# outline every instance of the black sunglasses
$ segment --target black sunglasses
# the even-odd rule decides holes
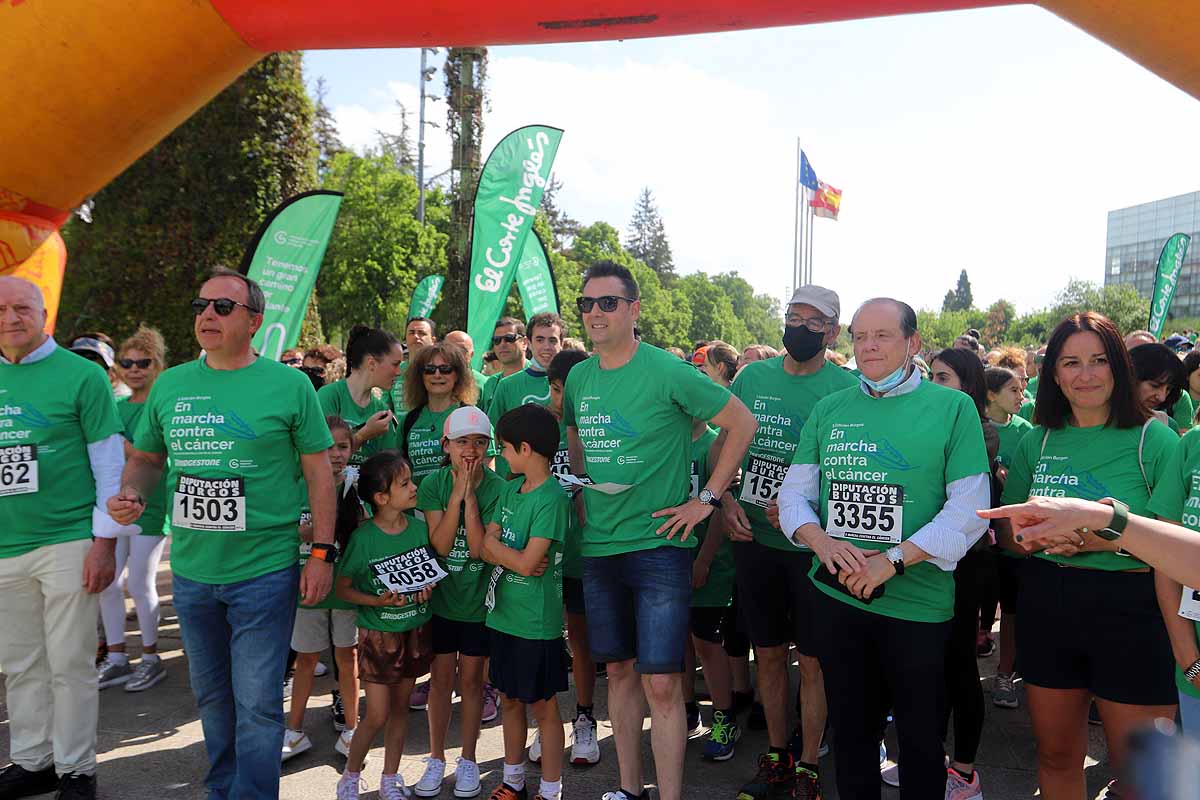
[[[522,338],[520,334],[510,333],[504,335],[492,337],[492,344],[495,346],[503,342],[511,343],[515,343],[518,339]]]
[[[445,375],[449,375],[455,372],[454,366],[445,364],[437,365],[430,364],[425,366],[423,370],[424,374],[431,375],[438,373]]]
[[[302,364],[302,359],[293,357],[293,358],[284,359],[282,362],[283,364],[291,366],[299,364]]]
[[[143,359],[135,359],[123,358],[118,360],[119,365],[124,369],[129,369],[136,366],[140,369],[144,370],[149,368],[153,362],[153,360],[149,358]]]
[[[603,312],[612,312],[617,309],[621,300],[631,303],[637,299],[621,296],[607,295],[598,297],[581,297],[577,298],[576,303],[577,307],[581,313],[590,313],[597,304]]]
[[[229,298],[205,298],[199,297],[191,301],[191,308],[196,316],[202,315],[211,303],[219,316],[227,316],[231,314],[235,307],[239,306],[245,308],[252,314],[260,313],[259,311],[248,305]]]

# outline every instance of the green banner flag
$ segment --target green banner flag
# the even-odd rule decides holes
[[[1170,237],[1164,245],[1160,254],[1151,301],[1148,329],[1156,338],[1160,338],[1175,292],[1190,239],[1186,234],[1179,233]]]
[[[252,339],[252,345],[263,356],[277,361],[285,350],[296,345],[309,300],[343,197],[341,192],[319,190],[299,194],[284,202],[264,220],[249,247],[241,265],[241,272],[260,284],[266,299],[263,323]]]
[[[519,264],[516,278],[526,320],[539,313],[549,312],[559,313],[556,287],[546,251],[537,233],[532,231],[525,241],[523,254]]]
[[[562,135],[562,130],[545,126],[526,126],[510,133],[497,144],[482,169],[474,205],[468,299],[468,332],[474,342],[489,342],[496,321],[501,315],[538,208],[542,198]],[[486,347],[478,346],[471,365],[479,370]]]
[[[407,319],[411,320],[419,317],[428,318],[437,304],[444,281],[444,277],[440,275],[429,275],[422,279],[418,284],[413,294]]]

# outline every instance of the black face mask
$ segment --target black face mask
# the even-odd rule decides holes
[[[804,362],[812,358],[819,352],[824,349],[824,332],[813,332],[805,326],[785,326],[783,337],[783,344],[790,357],[799,362]]]

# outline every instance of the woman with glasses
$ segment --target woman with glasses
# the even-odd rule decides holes
[[[1118,541],[1072,532],[1034,546],[1015,542],[1010,524],[998,519],[996,524],[1003,546],[1034,556],[1022,562],[1019,583],[1017,645],[1038,751],[1038,772],[1042,798],[1081,798],[1085,792],[1084,762],[1088,741],[1086,723],[1090,699],[1095,698],[1102,719],[1113,770],[1119,774],[1126,766],[1129,734],[1158,717],[1174,718],[1177,704],[1170,642],[1159,611],[1153,576],[1146,562],[1120,550]],[[1055,329],[1048,343],[1037,393],[1033,430],[1020,439],[1002,496],[1004,504],[1021,503],[1032,495],[1090,499],[1114,498],[1143,516],[1179,440],[1165,425],[1149,423],[1130,358],[1113,323],[1095,311],[1069,316]]]
[[[425,476],[432,474],[441,468],[444,457],[441,441],[445,420],[453,410],[463,405],[474,405],[478,399],[479,391],[463,350],[456,345],[441,342],[420,349],[413,358],[404,380],[404,402],[409,411],[405,412],[400,423],[400,437],[399,448],[412,465],[414,480],[418,485]]]
[[[137,524],[141,526],[141,535],[118,538],[115,551],[117,576],[101,594],[99,600],[108,653],[98,667],[100,689],[123,684],[127,692],[139,692],[151,688],[167,676],[157,649],[160,602],[156,584],[157,572],[165,544],[166,492],[166,471],[156,487],[146,499],[146,508]],[[114,367],[118,376],[132,391],[131,396],[118,399],[117,408],[124,427],[127,458],[136,427],[142,416],[151,387],[165,367],[166,348],[163,337],[154,329],[143,326],[122,343]],[[126,588],[133,599],[142,640],[142,658],[136,668],[130,664],[125,642],[125,612],[124,593]]]

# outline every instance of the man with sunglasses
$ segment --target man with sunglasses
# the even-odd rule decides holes
[[[566,335],[566,323],[557,313],[545,312],[530,318],[527,328],[533,359],[527,362],[523,370],[498,380],[495,390],[488,405],[488,414],[494,427],[507,411],[528,403],[532,403],[546,407],[550,401],[550,388],[545,368],[562,349],[562,342]],[[498,456],[495,462],[495,470],[501,477],[508,478],[510,473],[507,463],[503,458]]]
[[[526,365],[526,350],[527,346],[526,327],[521,321],[511,317],[501,317],[496,323],[491,343],[492,349],[500,364],[500,371],[493,375],[482,388],[479,407],[487,412],[501,380],[522,371]]]
[[[122,428],[104,369],[61,347],[44,332],[47,316],[42,294],[31,281],[0,275],[0,619],[0,661],[6,674],[11,763],[0,771],[0,797],[17,798],[54,791],[65,800],[90,800],[95,797],[96,737],[99,704],[96,666],[98,595],[114,579],[116,535],[125,534],[97,501],[116,491],[124,458]]]
[[[279,797],[279,756],[283,741],[282,687],[298,593],[307,606],[322,600],[331,587],[335,506],[332,472],[326,450],[333,444],[312,384],[303,373],[255,354],[250,341],[263,322],[264,296],[257,283],[238,273],[218,268],[192,303],[195,336],[205,356],[163,372],[151,389],[118,494],[107,501],[115,520],[128,525],[139,517],[166,464],[172,543],[173,591],[210,762],[206,783],[210,797],[262,800]],[[298,515],[307,495],[314,531],[312,554],[302,572],[297,569]]]
[[[563,416],[573,472],[599,488],[584,488],[583,579],[592,656],[608,665],[609,703],[620,768],[620,788],[605,795],[606,800],[635,800],[645,795],[640,754],[643,693],[651,708],[653,749],[660,798],[680,800],[686,729],[682,684],[685,647],[689,633],[694,527],[713,514],[755,433],[756,419],[740,400],[670,353],[637,340],[633,332],[641,310],[639,290],[628,268],[603,260],[588,268],[577,304],[596,354],[572,368],[563,393]],[[726,444],[705,486],[691,499],[690,447],[693,418],[711,421],[726,432]]]

